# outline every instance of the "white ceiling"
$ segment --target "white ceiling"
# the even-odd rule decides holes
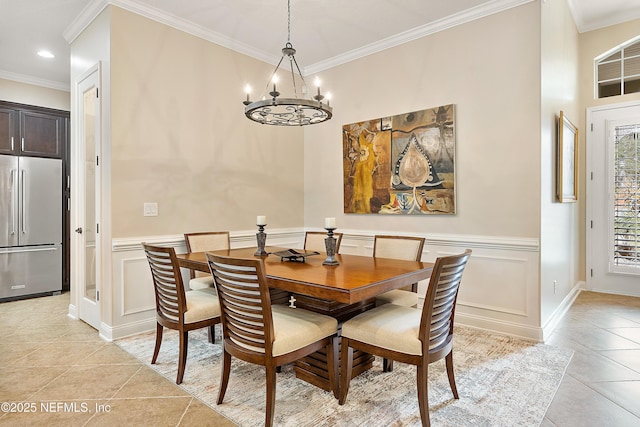
[[[0,77],[50,87],[69,90],[69,43],[89,20],[108,3],[130,10],[265,61],[273,63],[279,59],[280,50],[287,41],[287,0],[0,0]],[[291,42],[298,51],[296,58],[306,74],[317,71],[474,19],[531,1],[550,1],[543,0],[360,0],[291,0]],[[640,0],[568,0],[573,15],[580,33],[640,18]],[[35,54],[39,49],[48,49],[56,55],[55,59],[42,59]]]

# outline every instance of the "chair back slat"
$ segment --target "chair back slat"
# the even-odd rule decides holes
[[[327,232],[321,232],[307,231],[305,234],[304,249],[307,250],[322,252],[326,252],[325,240],[327,237]],[[335,250],[337,254],[339,251],[343,234],[341,233],[333,233],[333,236],[336,240],[336,246]]]
[[[420,332],[420,336],[424,346],[428,346],[423,351],[436,351],[449,344],[453,336],[453,327],[456,301],[460,284],[466,264],[471,254],[471,250],[467,250],[462,254],[438,258],[435,263],[429,284],[423,308]]]
[[[229,249],[230,247],[230,234],[226,231],[222,231],[218,232],[208,232],[186,233],[184,234],[187,250],[189,253],[194,252],[199,252]],[[205,276],[208,274],[201,272],[192,270],[191,273],[192,278],[197,277]]]
[[[143,242],[143,245],[151,271],[156,301],[156,311],[158,316],[168,321],[177,323],[182,322],[186,306],[183,283],[174,249],[149,245]]]
[[[263,354],[270,354],[273,338],[273,324],[270,298],[264,274],[263,261],[259,259],[236,259],[228,257],[222,257],[207,253],[208,261],[220,302],[223,333],[225,341],[242,348]]]

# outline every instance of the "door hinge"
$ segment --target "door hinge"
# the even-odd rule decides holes
[[[591,219],[590,224],[590,228],[593,229],[593,222]]]
[[[591,132],[593,132],[594,128],[593,123],[592,124],[591,122],[590,127]]]
[[[593,182],[593,180],[594,175],[592,171],[590,174],[590,178]]]
[[[590,269],[590,276],[593,277],[593,269]]]
[[[99,166],[99,156],[96,156],[96,166]]]
[[[100,298],[99,291],[96,291],[96,301],[100,301]]]
[[[96,98],[99,98],[99,88],[96,88]]]
[[[99,234],[99,224],[96,224],[96,234]]]

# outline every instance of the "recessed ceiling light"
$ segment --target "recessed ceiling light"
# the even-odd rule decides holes
[[[38,55],[44,58],[54,58],[55,56],[50,51],[44,50],[42,50],[37,52]]]

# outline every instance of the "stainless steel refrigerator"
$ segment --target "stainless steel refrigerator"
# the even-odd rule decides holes
[[[62,264],[63,260],[62,241],[62,160],[43,158],[0,155],[0,301],[30,295],[60,292],[62,288]]]

